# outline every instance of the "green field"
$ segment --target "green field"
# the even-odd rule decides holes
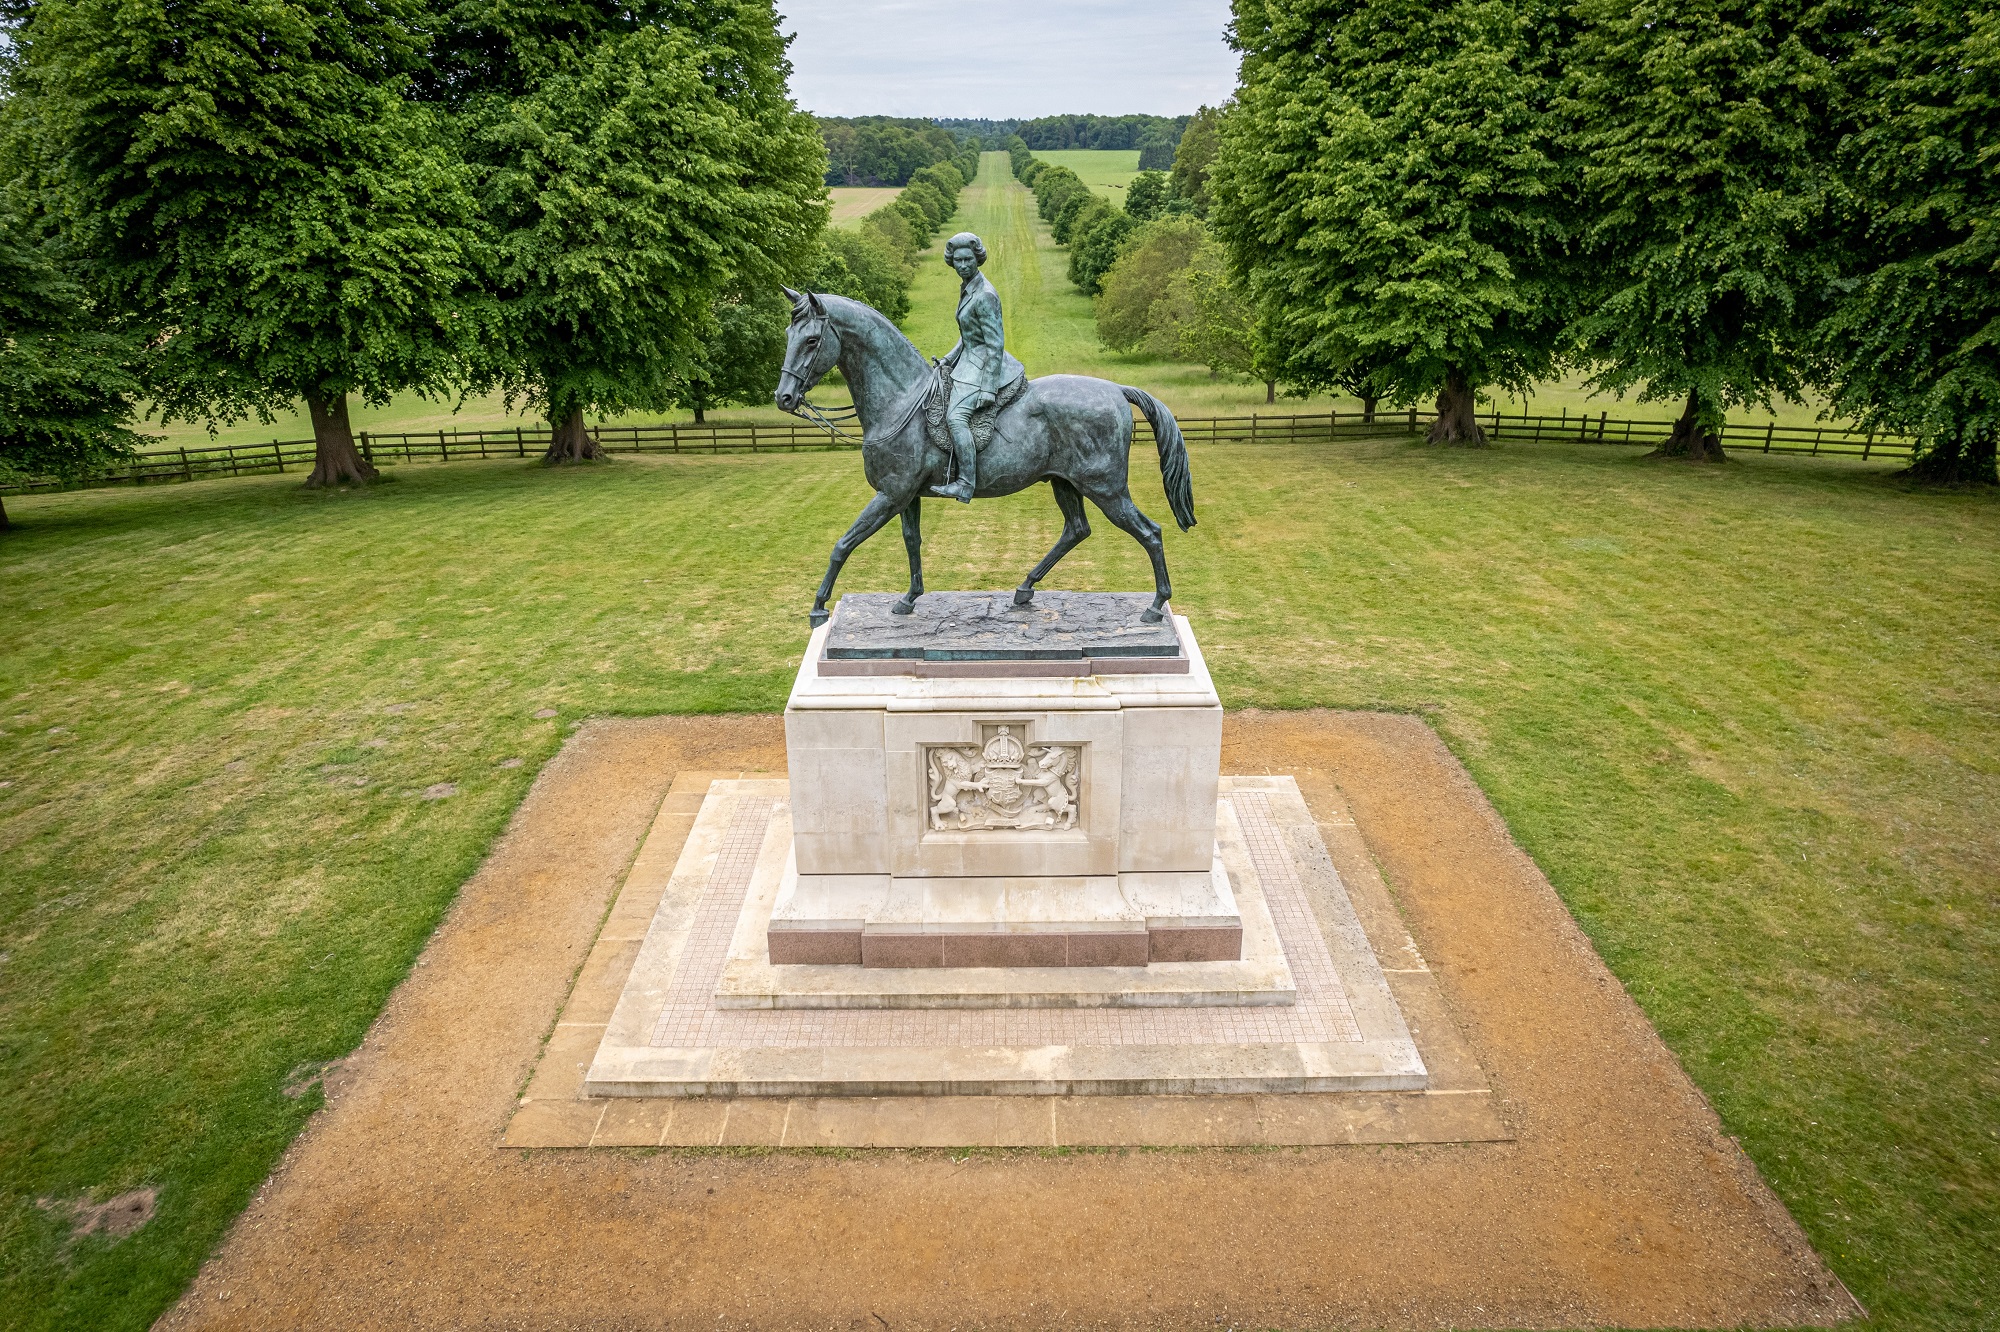
[[[16,498],[0,556],[0,1125],[0,1327],[141,1328],[173,1298],[314,1107],[284,1087],[354,1046],[534,777],[580,717],[781,707],[827,547],[868,496],[852,454],[635,458],[560,472],[514,462],[407,466],[367,493],[307,493],[286,476]],[[1828,1260],[1886,1328],[1990,1328],[2000,1223],[2000,969],[2000,500],[1910,491],[1879,471],[1766,457],[1700,470],[1588,445],[1437,450],[1389,439],[1304,448],[1200,447],[1192,465],[1201,526],[1169,541],[1176,584],[1229,707],[1322,705],[1419,711],[1439,726]],[[938,503],[926,517],[933,587],[1011,587],[1054,537],[1058,515],[1042,491],[970,508]],[[69,1241],[59,1212],[37,1202],[157,1186],[159,1216],[131,1239]],[[1050,585],[1133,589],[1149,582],[1139,547],[1102,525]],[[846,590],[901,588],[901,543],[887,537],[849,563]],[[1157,479],[1142,467],[1136,497],[1161,513]],[[1026,224],[991,230],[1026,255]],[[1015,302],[1037,270],[1016,265]]]
[[[1075,172],[1088,187],[1122,206],[1131,179],[1138,174],[1139,151],[1135,150],[1044,150],[1036,152],[1035,156],[1053,165],[1064,166]]]

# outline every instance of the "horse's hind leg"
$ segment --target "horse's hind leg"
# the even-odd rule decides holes
[[[1014,604],[1018,606],[1031,604],[1036,585],[1067,553],[1091,533],[1082,498],[1067,480],[1051,477],[1051,488],[1064,518],[1064,527],[1056,543],[1014,592]]]
[[[912,615],[917,600],[924,591],[921,562],[920,498],[912,498],[901,514],[902,530],[910,567],[910,585],[906,596],[891,607],[892,613],[900,615]]]
[[[827,570],[809,615],[809,623],[816,628],[828,620],[826,603],[831,594],[838,575],[846,560],[858,546],[882,527],[893,516],[905,507],[905,503],[878,492],[868,503],[847,532],[835,543]]]
[[[1156,596],[1152,607],[1143,613],[1141,619],[1148,623],[1160,623],[1164,618],[1162,611],[1171,597],[1171,588],[1166,565],[1160,526],[1138,509],[1127,492],[1122,491],[1116,495],[1101,499],[1093,497],[1107,518],[1122,530],[1133,536],[1146,550],[1150,558],[1156,582]]]

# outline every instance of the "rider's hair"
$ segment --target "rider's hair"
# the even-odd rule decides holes
[[[987,250],[980,238],[975,233],[959,232],[946,241],[945,250],[948,256],[953,249],[970,249],[981,266],[987,261]]]

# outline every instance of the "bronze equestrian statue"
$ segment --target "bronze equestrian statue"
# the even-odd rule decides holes
[[[893,518],[900,515],[911,575],[909,590],[893,610],[910,614],[923,591],[919,500],[926,494],[961,500],[1005,496],[1047,480],[1065,522],[1060,537],[1014,592],[1015,604],[1031,604],[1035,586],[1090,531],[1083,502],[1086,498],[1148,551],[1156,583],[1155,600],[1141,618],[1157,624],[1171,596],[1161,528],[1134,505],[1127,484],[1133,428],[1130,406],[1137,406],[1154,431],[1167,501],[1182,531],[1195,525],[1186,443],[1170,410],[1144,391],[1091,377],[1058,374],[1027,381],[1017,360],[1005,352],[999,295],[979,270],[987,255],[978,237],[963,232],[947,241],[946,256],[963,280],[958,312],[961,341],[943,361],[932,363],[883,315],[861,302],[838,296],[786,291],[793,304],[784,363],[774,400],[786,412],[799,413],[807,392],[837,365],[850,389],[861,427],[863,472],[876,493],[835,547],[809,616],[814,627],[824,623],[837,575],[853,550]]]

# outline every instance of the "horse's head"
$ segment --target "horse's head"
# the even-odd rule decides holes
[[[804,397],[839,360],[841,349],[839,335],[818,295],[797,292],[787,287],[783,289],[792,302],[792,316],[787,335],[786,353],[774,400],[777,406],[788,413],[796,412]]]

